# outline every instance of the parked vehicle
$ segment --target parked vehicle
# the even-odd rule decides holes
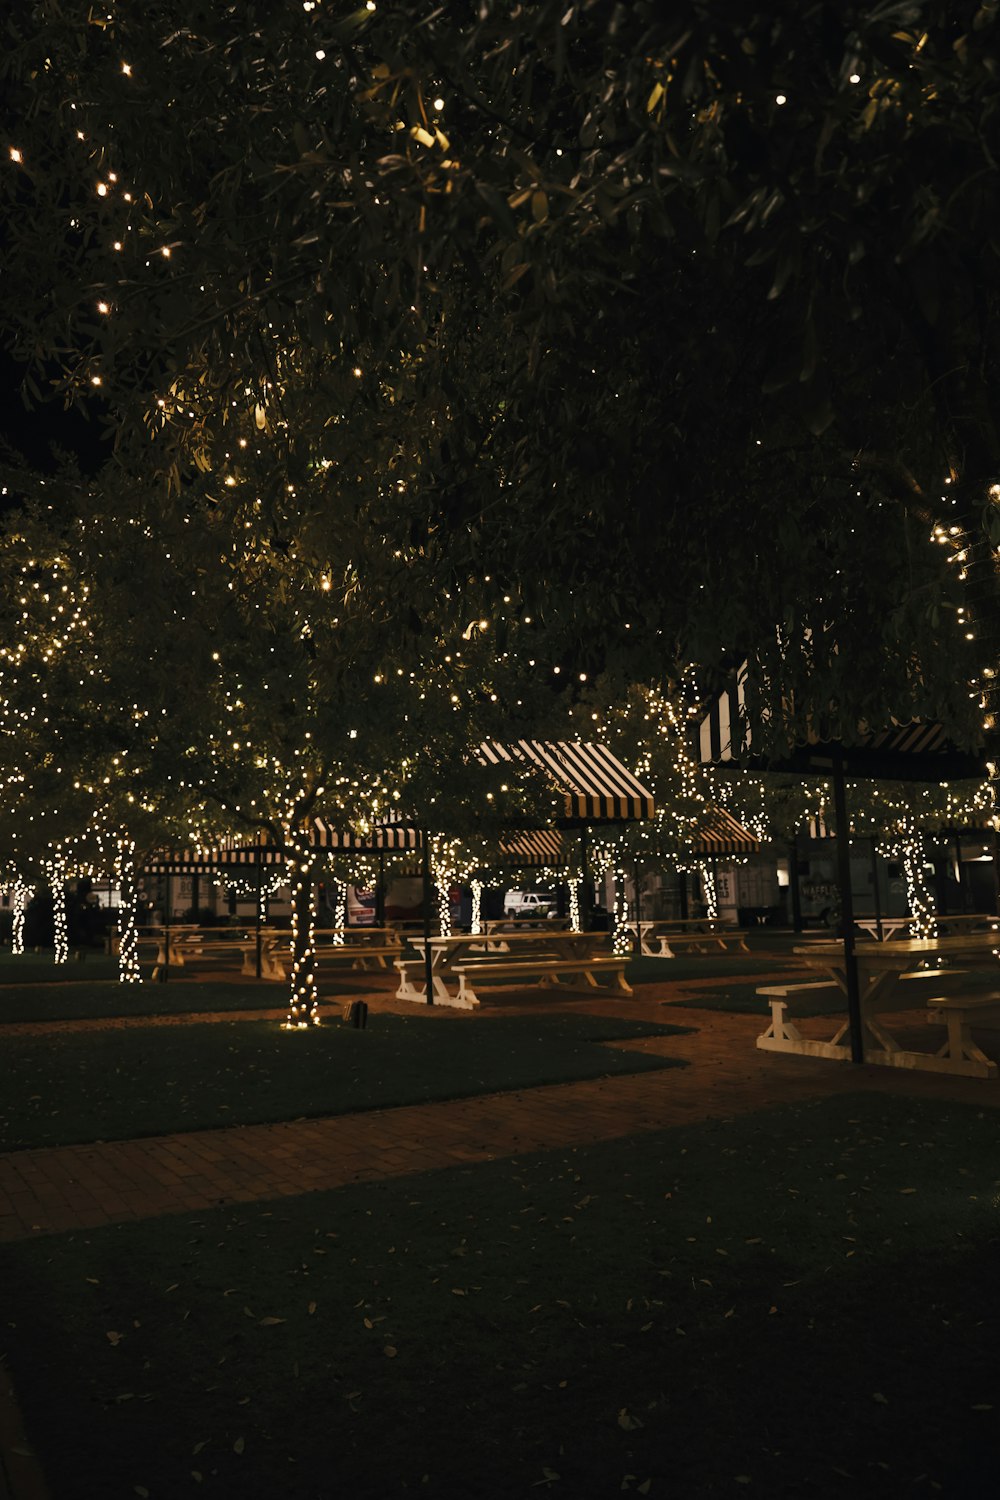
[[[504,900],[504,910],[506,918],[547,918],[556,913],[556,901],[553,895],[549,893],[507,890]]]

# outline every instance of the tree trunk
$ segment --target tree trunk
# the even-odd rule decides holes
[[[120,983],[142,983],[138,955],[138,915],[139,891],[136,879],[134,856],[135,844],[125,834],[118,839],[116,851],[116,874],[120,888],[118,978]]]
[[[64,858],[60,855],[51,861],[49,868],[50,879],[53,901],[54,940],[54,963],[59,964],[67,962],[69,957],[66,889],[66,866]]]
[[[304,843],[291,839],[286,849],[286,869],[291,888],[292,920],[292,950],[290,1007],[285,1029],[300,1029],[319,1023],[315,931],[315,879],[317,863],[315,853],[309,848],[306,835]]]

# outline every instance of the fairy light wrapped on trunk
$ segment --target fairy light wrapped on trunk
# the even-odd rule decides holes
[[[319,857],[310,844],[307,833],[289,833],[285,854],[286,871],[291,890],[292,924],[292,950],[290,1008],[284,1029],[297,1030],[320,1024],[316,973],[315,902],[315,883]]]
[[[481,903],[484,886],[482,881],[474,878],[471,882],[472,901],[470,931],[474,936],[482,933],[481,916]]]
[[[69,957],[67,904],[66,893],[67,866],[65,855],[58,849],[44,865],[51,889],[53,902],[54,944],[54,963],[59,964],[67,962]]]
[[[116,843],[114,868],[117,882],[120,888],[118,977],[120,984],[142,983],[138,952],[138,914],[139,892],[135,864],[135,842],[122,832]]]
[[[15,882],[13,894],[12,947],[12,954],[21,955],[25,952],[24,942],[25,920],[28,905],[32,895],[32,888],[19,878]]]

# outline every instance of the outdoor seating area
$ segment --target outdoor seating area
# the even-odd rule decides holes
[[[481,1003],[475,986],[491,981],[519,982],[554,988],[566,982],[596,989],[606,987],[625,995],[633,993],[625,980],[626,958],[612,955],[607,934],[539,930],[504,933],[499,947],[495,935],[487,939],[471,934],[446,937],[410,938],[418,956],[414,959],[397,959],[395,964],[399,977],[398,999],[426,1004],[428,971],[434,1004],[461,1009],[476,1009]]]
[[[992,1079],[998,1076],[997,1060],[988,1057],[972,1038],[971,1026],[993,1026],[1000,1017],[1000,966],[995,935],[992,930],[936,939],[859,944],[856,951],[863,1060],[869,1064]],[[846,957],[840,944],[816,943],[793,950],[806,968],[829,976],[821,980],[761,985],[757,992],[771,1004],[771,1023],[756,1041],[757,1049],[850,1061]],[[796,1000],[813,999],[818,993],[841,998],[845,1014],[828,1040],[804,1036],[795,1022]],[[919,1007],[928,1024],[946,1026],[946,1039],[936,1048],[902,1046],[888,1017],[910,1012]]]
[[[443,4],[82,5],[33,0],[4,14],[3,231],[0,470],[0,1500],[530,1500],[870,1500],[993,1499],[1000,1475],[996,1139],[1000,1116],[1000,254],[1000,1],[858,5]]]
[[[748,951],[746,944],[746,931],[720,918],[703,917],[694,919],[686,918],[630,921],[625,924],[627,930],[638,939],[640,950],[647,957],[671,958],[683,952]]]

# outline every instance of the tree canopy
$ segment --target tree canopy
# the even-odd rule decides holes
[[[997,244],[991,218],[998,103],[996,6],[904,0],[877,5],[692,3],[681,16],[652,4],[434,7],[412,0],[343,11],[326,6],[109,4],[88,14],[39,0],[7,23],[3,66],[12,140],[4,177],[11,268],[3,311],[33,399],[67,398],[114,432],[114,465],[176,515],[220,514],[245,543],[235,560],[242,587],[309,588],[335,560],[333,603],[348,598],[347,560],[363,583],[378,579],[405,668],[421,647],[427,609],[488,621],[500,655],[513,620],[532,619],[545,669],[659,681],[693,662],[709,678],[748,657],[751,705],[780,737],[815,722],[850,739],[861,721],[933,713],[966,743],[991,738],[997,607],[994,496]]]

